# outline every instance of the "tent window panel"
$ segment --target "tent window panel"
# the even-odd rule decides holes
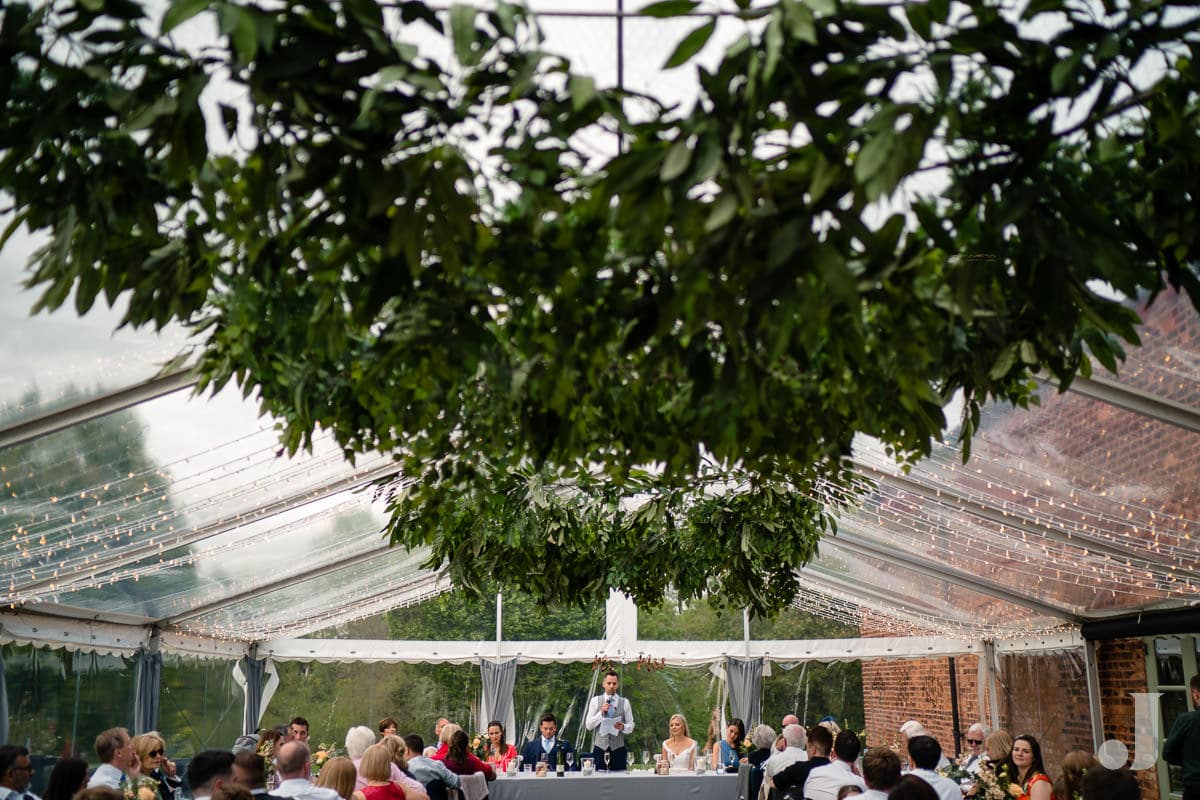
[[[1056,775],[1061,771],[1061,760],[1070,750],[1081,749],[1090,752],[1094,749],[1084,660],[1082,649],[1053,653],[1026,653],[1004,655],[1001,660],[1001,716],[1009,732],[1031,734],[1038,739],[1049,774]]]
[[[188,758],[205,749],[228,749],[241,733],[244,695],[233,678],[233,662],[166,655],[163,659],[158,730],[166,740],[168,755],[174,758]]]
[[[668,601],[655,608],[638,608],[638,636],[639,640],[698,641],[718,640],[741,641],[744,636],[742,613],[738,611],[717,611],[703,601],[681,607],[672,602]]]
[[[832,716],[842,728],[860,732],[865,729],[865,713],[863,699],[863,674],[861,661],[828,663],[810,662],[787,664],[772,663],[771,676],[763,676],[762,720],[781,734],[780,723],[785,715],[795,713],[807,729],[813,727],[825,716]]]

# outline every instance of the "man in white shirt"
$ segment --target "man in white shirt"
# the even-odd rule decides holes
[[[794,763],[808,760],[808,755],[806,750],[807,738],[805,729],[800,724],[790,724],[783,728],[782,734],[786,745],[784,750],[774,753],[763,763],[764,785],[780,771]]]
[[[852,771],[852,766],[861,751],[861,745],[856,733],[843,729],[834,739],[833,757],[829,764],[812,770],[809,774],[804,785],[804,796],[806,800],[836,800],[840,788],[847,785],[857,785],[861,791],[865,791],[866,787],[862,779]]]
[[[595,731],[593,755],[597,768],[603,767],[615,772],[625,772],[627,767],[627,751],[625,743],[625,735],[633,732],[635,726],[629,700],[618,695],[619,677],[615,671],[610,670],[605,674],[602,693],[595,696],[590,700],[585,722],[586,730]],[[604,756],[607,751],[610,759],[606,765]]]
[[[32,766],[27,748],[16,745],[0,745],[0,800],[39,800],[38,796],[27,790],[32,776]]]
[[[304,742],[293,740],[287,742],[279,748],[275,756],[276,771],[280,778],[280,784],[271,794],[278,797],[293,798],[297,800],[340,800],[340,795],[332,788],[314,786],[309,779],[310,775],[310,750]]]
[[[962,796],[958,783],[935,772],[942,755],[940,744],[931,736],[922,735],[910,738],[908,742],[908,752],[913,768],[909,774],[919,777],[930,785],[938,795],[939,800],[962,800]]]
[[[188,764],[187,772],[188,784],[193,794],[193,800],[209,800],[215,792],[233,783],[233,770],[234,756],[232,752],[220,750],[205,750],[195,755]]]
[[[900,781],[902,768],[899,756],[888,747],[876,747],[868,749],[864,755],[862,765],[862,777],[868,789],[863,794],[861,800],[887,800],[888,794]]]
[[[101,763],[94,772],[88,782],[88,788],[101,787],[119,789],[126,780],[126,772],[130,771],[132,777],[137,777],[136,773],[140,772],[140,760],[131,746],[129,733],[124,727],[118,727],[105,730],[97,736],[95,742],[95,751]]]

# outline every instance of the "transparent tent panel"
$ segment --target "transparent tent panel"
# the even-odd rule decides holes
[[[1128,348],[1126,361],[1120,366],[1118,375],[1114,376],[1098,367],[1095,375],[1146,393],[1154,397],[1194,407],[1200,390],[1200,316],[1185,295],[1170,290],[1161,293],[1149,307],[1139,304],[1138,309],[1145,323],[1138,331],[1141,341],[1140,346]]]
[[[0,377],[0,429],[70,404],[80,402],[145,381],[186,350],[189,340],[181,326],[171,325],[157,333],[150,329],[117,328],[126,303],[121,298],[113,309],[100,298],[86,315],[79,317],[72,297],[54,313],[29,314],[41,292],[24,288],[26,263],[41,242],[21,231],[0,252],[0,327],[5,333],[0,342],[0,364],[5,365]],[[0,215],[0,227],[8,225],[11,215]]]
[[[388,458],[369,454],[351,466],[328,437],[318,437],[311,454],[302,452],[291,458],[282,457],[276,433],[267,421],[258,420],[255,405],[230,387],[214,397],[167,396],[0,451],[0,471],[7,495],[0,505],[0,527],[9,533],[0,564],[7,577],[5,601],[26,602],[90,584],[98,576],[143,559],[154,558],[328,495],[340,487],[364,484],[387,468]]]
[[[386,522],[382,503],[372,503],[370,494],[350,490],[265,518],[254,520],[184,548],[178,548],[138,560],[96,576],[94,585],[55,595],[54,601],[63,605],[155,620],[180,621],[214,604],[223,603],[275,583],[296,581],[322,568],[387,552],[388,544],[381,532]]]

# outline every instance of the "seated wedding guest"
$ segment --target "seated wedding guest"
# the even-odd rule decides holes
[[[890,791],[901,779],[901,762],[899,756],[888,747],[875,747],[867,750],[862,759],[862,776],[867,789],[864,793],[864,800],[886,800]]]
[[[228,784],[213,792],[211,800],[253,800],[253,796],[243,787],[233,784]]]
[[[1135,775],[1128,769],[1111,770],[1100,766],[1088,770],[1081,783],[1082,800],[1140,800],[1141,790]]]
[[[1083,750],[1072,750],[1063,757],[1061,763],[1062,773],[1058,781],[1054,784],[1053,797],[1057,800],[1076,800],[1080,796],[1083,777],[1099,765],[1093,754]]]
[[[668,718],[669,738],[662,743],[662,756],[667,762],[670,768],[679,768],[689,770],[694,769],[698,746],[696,741],[690,737],[690,733],[687,721],[683,714],[677,713]]]
[[[468,751],[469,740],[466,733],[460,729],[452,733],[446,756],[441,759],[449,770],[459,775],[467,775],[482,772],[487,781],[495,780],[496,774],[492,767]]]
[[[316,786],[334,789],[343,800],[366,800],[365,795],[356,789],[356,783],[358,776],[357,770],[351,759],[339,756],[328,759],[322,768],[315,783]]]
[[[158,785],[159,794],[162,800],[175,800],[178,796],[179,788],[182,784],[182,779],[176,775],[175,764],[165,756],[165,740],[156,730],[132,738],[131,745],[141,763],[141,774],[155,780]]]
[[[1040,744],[1032,735],[1024,734],[1014,738],[1013,744],[1007,764],[1013,785],[1018,786],[1021,792],[1016,800],[1051,800],[1053,794],[1052,783],[1046,774],[1042,759]]]
[[[711,761],[715,769],[724,768],[726,772],[737,772],[737,766],[741,759],[740,750],[745,739],[745,726],[741,719],[733,717],[725,728],[725,737],[713,745]]]
[[[506,742],[505,730],[501,722],[497,720],[493,720],[488,723],[486,731],[487,737],[485,744],[485,760],[489,763],[494,765],[496,769],[502,772],[507,770],[508,763],[517,756],[516,748],[511,744]]]
[[[345,738],[345,746],[347,754],[358,771],[358,777],[356,781],[356,788],[361,791],[367,785],[367,781],[362,772],[361,760],[369,748],[375,745],[376,734],[366,726],[355,726],[348,731]],[[385,747],[383,751],[389,754],[389,770],[390,780],[399,784],[405,777],[399,767],[391,760],[390,751]]]
[[[404,737],[405,747],[405,754],[410,774],[427,788],[428,792],[432,798],[435,792],[431,790],[430,784],[439,780],[443,785],[442,789],[450,788],[455,789],[459,788],[460,782],[459,776],[450,771],[443,762],[423,755],[424,743],[420,736],[416,734],[409,734]]]
[[[233,767],[234,756],[230,751],[214,750],[204,750],[192,757],[187,768],[187,781],[194,800],[208,800],[213,794],[233,781]]]
[[[381,745],[371,745],[363,755],[358,767],[359,777],[365,779],[366,784],[361,790],[367,800],[405,800],[406,796],[405,790],[391,779],[391,770],[394,766],[387,748]]]
[[[853,766],[861,751],[861,744],[856,734],[852,731],[842,730],[835,738],[830,763],[813,769],[809,772],[804,788],[804,797],[808,800],[836,800],[837,791],[843,786],[853,784],[865,790],[865,785],[860,777],[853,772]]]
[[[921,723],[915,720],[910,720],[901,725],[899,730],[901,734],[900,753],[902,760],[907,760],[908,756],[908,748],[907,744],[910,739],[919,736],[928,736],[932,737],[932,735]],[[942,755],[940,758],[936,768],[941,769],[950,765],[949,759]]]
[[[942,756],[941,746],[932,736],[920,735],[908,739],[908,751],[913,774],[929,783],[941,800],[961,800],[962,794],[957,782],[939,774],[935,770]]]
[[[310,761],[311,753],[306,743],[297,739],[285,742],[279,746],[275,759],[276,772],[280,778],[279,786],[270,793],[275,797],[294,798],[298,800],[341,800],[335,789],[314,786],[310,779]]]
[[[984,742],[991,729],[982,722],[976,722],[969,727],[965,736],[967,750],[960,759],[960,767],[972,775],[976,775],[985,758]]]
[[[41,800],[70,800],[77,793],[86,786],[88,766],[85,760],[78,758],[62,758],[56,763],[49,777],[46,790]]]
[[[23,746],[8,744],[0,747],[0,790],[3,790],[3,795],[14,800],[37,800],[37,796],[28,790],[32,777],[32,763],[30,759],[28,749]]]
[[[750,738],[754,749],[747,755],[747,761],[753,766],[761,766],[770,757],[776,736],[773,728],[764,724],[760,724],[751,729]]]
[[[984,746],[986,761],[994,766],[1006,761],[1010,754],[1013,743],[1013,737],[1005,730],[997,730],[986,736]]]
[[[125,800],[124,794],[119,790],[104,786],[85,788],[76,793],[73,800]]]
[[[450,740],[456,732],[462,731],[462,727],[452,722],[448,722],[441,726],[441,732],[439,735],[439,746],[434,758],[443,759],[448,751]]]
[[[435,752],[431,757],[437,757],[444,756],[448,746],[449,734],[445,734],[445,728],[450,725],[456,725],[444,717],[440,717],[435,724],[435,733],[437,748]]]
[[[558,753],[574,753],[574,748],[570,741],[557,738],[557,719],[553,714],[547,713],[542,716],[539,722],[539,728],[540,736],[536,737],[527,743],[522,750],[521,755],[526,765],[534,765],[543,760],[552,765],[557,764]],[[574,763],[567,768],[578,770],[580,763]]]
[[[408,770],[408,765],[405,753],[405,745],[403,739],[394,735],[384,736],[380,744],[387,748],[393,764],[400,772],[399,778],[393,773],[392,780],[402,788],[409,800],[419,800],[427,795],[424,784],[414,778]]]
[[[807,739],[805,728],[798,724],[790,724],[783,729],[783,736],[785,743],[785,748],[772,754],[763,765],[764,779],[764,784],[768,784],[771,779],[779,772],[797,762],[805,761],[809,758],[806,751]]]
[[[811,770],[830,764],[829,756],[834,743],[833,736],[827,728],[818,725],[807,734],[807,750],[808,760],[798,761],[776,773],[773,777],[773,784],[780,796],[791,796],[800,800],[804,798],[804,787]]]
[[[379,721],[378,728],[380,736],[395,735],[397,732],[397,721],[393,718],[388,716]]]
[[[132,779],[140,775],[140,763],[130,745],[130,737],[126,728],[119,727],[105,730],[95,738],[95,751],[101,763],[93,773],[88,783],[88,789],[102,786],[115,789],[119,788],[127,776]]]
[[[937,795],[931,786],[919,777],[912,775],[903,775],[888,795],[888,800],[937,800]]]

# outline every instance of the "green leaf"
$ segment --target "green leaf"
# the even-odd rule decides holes
[[[590,76],[572,74],[568,81],[568,90],[571,97],[572,108],[577,112],[582,110],[595,97],[595,80]]]
[[[1074,82],[1075,74],[1082,61],[1083,53],[1077,53],[1056,63],[1051,70],[1051,87],[1055,93],[1060,93]]]
[[[712,208],[704,226],[705,233],[711,233],[725,226],[733,220],[740,206],[738,198],[734,193],[726,191],[712,204]]]
[[[663,18],[685,15],[696,9],[701,4],[696,0],[660,0],[643,8],[637,13],[641,16]]]
[[[451,6],[450,15],[450,22],[452,39],[456,56],[459,63],[465,66],[472,66],[478,62],[478,56],[473,52],[477,34],[475,24],[476,10],[473,6],[457,3]]]
[[[160,34],[165,35],[181,24],[209,7],[214,0],[174,0],[168,8],[161,21]]]
[[[679,140],[674,143],[668,151],[660,171],[660,178],[665,182],[671,181],[683,174],[690,164],[692,159],[693,153],[686,140]]]
[[[932,21],[943,25],[948,21],[950,4],[949,0],[929,0],[929,8],[930,16]]]
[[[701,50],[715,31],[716,23],[716,17],[690,32],[679,44],[664,64],[663,69],[671,69],[684,63]]]
[[[894,140],[894,134],[889,130],[885,130],[870,138],[863,146],[854,163],[854,177],[861,184],[865,184],[879,172],[891,156]]]
[[[1006,377],[1016,361],[1018,353],[1018,347],[1017,343],[1012,343],[1003,348],[998,355],[989,372],[989,377],[993,380],[998,381]]]

